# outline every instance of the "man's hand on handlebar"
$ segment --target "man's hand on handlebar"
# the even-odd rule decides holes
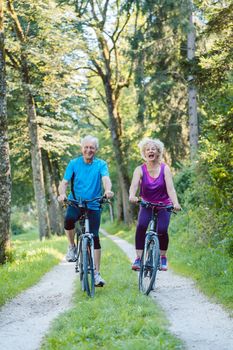
[[[60,194],[57,198],[59,203],[60,202],[64,202],[65,198],[66,200],[67,198],[66,194]]]
[[[112,198],[114,196],[114,192],[110,191],[105,191],[104,196],[108,199]]]

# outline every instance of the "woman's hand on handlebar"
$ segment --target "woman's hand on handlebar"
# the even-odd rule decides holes
[[[173,204],[174,210],[175,211],[180,211],[181,209],[181,207],[179,203],[178,202]]]
[[[130,195],[129,197],[129,201],[132,203],[138,203],[139,199],[137,196],[134,196]]]

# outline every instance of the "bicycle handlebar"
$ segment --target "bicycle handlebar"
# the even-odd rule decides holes
[[[65,205],[69,205],[77,207],[86,207],[86,206],[88,203],[96,201],[100,203],[98,204],[109,204],[111,203],[107,197],[105,196],[99,196],[101,197],[96,197],[92,199],[86,200],[82,200],[80,197],[80,200],[67,199],[67,198],[64,199],[64,203]]]
[[[142,200],[144,199],[139,199],[137,203],[138,203],[143,207],[149,208],[147,207],[156,208],[163,208],[169,210],[167,211],[172,211],[174,210],[174,206],[170,204],[171,205],[165,205],[164,203],[160,202],[156,203],[152,203],[148,201]]]

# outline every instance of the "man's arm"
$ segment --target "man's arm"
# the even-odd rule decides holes
[[[58,190],[59,192],[58,200],[59,202],[63,202],[65,198],[67,198],[66,194],[66,190],[68,186],[69,181],[68,183],[68,181],[63,179],[60,183]]]
[[[104,194],[107,198],[112,198],[114,194],[111,190],[112,186],[112,184],[109,176],[103,176],[102,179],[104,190],[105,191]]]

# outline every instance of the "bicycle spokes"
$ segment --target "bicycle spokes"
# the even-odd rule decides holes
[[[153,288],[158,267],[159,259],[159,244],[158,239],[155,235],[151,240],[146,241],[145,247],[143,252],[140,272],[139,275],[139,288],[144,294],[148,295]]]

